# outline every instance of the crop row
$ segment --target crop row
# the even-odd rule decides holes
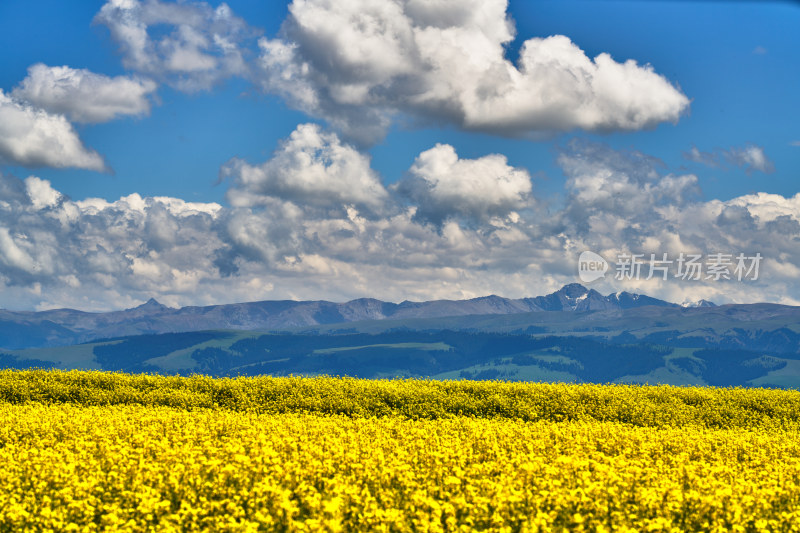
[[[19,404],[34,402],[49,404],[67,403],[84,406],[123,405],[162,406],[189,410],[208,408],[271,414],[286,413],[310,413],[356,417],[398,416],[410,419],[435,419],[461,416],[492,419],[516,419],[524,421],[608,421],[646,427],[674,427],[692,425],[719,428],[800,428],[800,392],[794,390],[621,385],[567,384],[416,380],[371,380],[330,377],[249,377],[217,379],[205,376],[181,377],[100,372],[35,370],[25,371],[1,370],[0,375],[0,402]]]

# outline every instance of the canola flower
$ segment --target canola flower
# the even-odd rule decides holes
[[[796,424],[796,391],[581,385],[514,384],[495,382],[368,381],[331,378],[255,378],[220,380],[80,372],[0,372],[0,531],[760,531],[800,531],[800,431]]]
[[[412,419],[435,419],[455,417],[502,418],[528,421],[609,421],[641,426],[665,427],[695,425],[723,428],[748,428],[767,427],[800,428],[800,391],[769,389],[505,382],[499,381],[446,381],[415,379],[378,380],[330,377],[270,377],[213,378],[199,375],[188,377],[92,371],[0,370],[0,401],[15,404],[34,402],[50,404],[163,406],[190,410],[207,408],[271,414],[288,413],[338,414],[354,417],[399,416]]]

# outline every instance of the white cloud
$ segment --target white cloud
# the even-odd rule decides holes
[[[59,192],[52,188],[51,184],[47,180],[43,180],[35,176],[29,176],[24,182],[28,196],[34,209],[42,209],[56,206],[63,197]]]
[[[712,152],[706,152],[700,151],[694,144],[690,150],[682,153],[684,159],[705,165],[711,167],[720,167],[720,151]]]
[[[762,147],[754,144],[749,144],[743,147],[732,147],[726,150],[717,148],[714,152],[705,152],[701,151],[694,145],[690,151],[682,153],[685,159],[712,167],[721,167],[724,160],[732,165],[743,168],[749,174],[755,171],[766,173],[771,173],[775,170],[773,162],[767,157]]]
[[[0,159],[6,163],[32,167],[46,166],[59,168],[72,167],[98,171],[108,171],[102,157],[94,151],[86,148],[81,141],[71,124],[62,115],[55,115],[16,100],[6,95],[0,89]]]
[[[417,157],[406,178],[395,187],[399,192],[413,200],[418,206],[416,214],[419,218],[439,224],[450,216],[460,216],[482,221],[486,221],[495,216],[503,218],[529,205],[531,190],[530,176],[526,170],[509,166],[504,155],[494,154],[475,159],[460,159],[451,145],[438,144]]]
[[[4,263],[6,266],[32,272],[37,269],[37,265],[31,257],[18,243],[10,234],[8,229],[0,227],[0,262]]]
[[[10,95],[17,100],[28,102],[51,113],[65,115],[75,122],[105,122],[123,115],[145,115],[149,113],[150,103],[147,96],[157,89],[155,82],[132,77],[118,76],[113,78],[91,72],[85,69],[73,69],[67,66],[50,67],[39,63],[28,68],[28,75]]]
[[[694,199],[699,195],[698,181],[695,175],[665,175],[660,171],[665,165],[659,160],[637,151],[614,151],[603,145],[581,142],[572,142],[559,158],[559,164],[567,177],[566,188],[569,195],[566,212],[572,222],[579,223],[577,227],[582,231],[589,231],[593,219],[610,217],[624,220],[629,223],[652,219],[655,210],[663,206],[681,206]]]
[[[88,297],[92,308],[116,307],[115,298],[128,303],[135,294],[189,294],[204,282],[217,276],[212,254],[223,245],[214,232],[222,207],[216,204],[195,204],[176,199],[143,198],[135,194],[110,202],[96,198],[75,202],[55,190],[48,181],[32,176],[22,182],[10,176],[0,176],[0,186],[4,193],[0,208],[0,283],[3,287],[0,307],[13,308],[26,303],[31,307],[69,303],[80,304],[84,297]]]
[[[654,126],[662,122],[676,122],[689,105],[689,99],[649,65],[638,65],[632,59],[619,64],[606,53],[591,59],[565,36],[527,39],[521,48],[517,65],[505,58],[505,47],[514,37],[515,27],[506,12],[506,0],[468,0],[455,6],[441,2],[374,0],[351,0],[336,2],[308,0],[293,2],[280,39],[260,39],[261,82],[265,90],[279,93],[301,110],[323,118],[352,137],[369,144],[389,126],[393,115],[402,111],[422,120],[448,121],[462,128],[511,135],[527,135],[581,129],[596,131],[635,130]]]
[[[559,214],[571,249],[579,252],[589,248],[612,260],[620,253],[644,253],[647,260],[650,254],[668,253],[673,260],[681,253],[699,253],[707,257],[711,253],[744,254],[750,256],[759,252],[764,257],[758,282],[689,281],[678,279],[615,283],[678,302],[699,295],[718,302],[784,301],[788,297],[798,298],[790,273],[800,262],[800,196],[790,198],[763,193],[738,197],[727,201],[713,200],[702,202],[697,199],[697,179],[692,175],[674,176],[660,172],[660,163],[635,152],[616,152],[600,145],[573,145],[571,150],[561,155],[560,163],[569,177],[568,188],[571,192],[567,208]],[[611,290],[615,285],[605,284]]]
[[[791,146],[795,146],[800,147],[800,140],[796,140],[798,141],[792,141],[789,143]]]
[[[234,184],[228,193],[228,200],[235,206],[251,206],[271,204],[274,197],[303,205],[322,207],[342,207],[347,203],[375,210],[383,205],[388,195],[375,171],[371,168],[369,158],[352,147],[341,142],[336,134],[323,132],[317,124],[300,124],[268,161],[258,166],[253,166],[240,159],[234,159],[222,166],[221,175],[232,179]]]
[[[771,173],[775,171],[773,162],[766,156],[762,147],[750,144],[742,148],[733,148],[727,152],[726,156],[731,163],[743,168],[749,173],[756,171],[767,173]]]
[[[392,301],[474,297],[493,293],[515,298],[543,294],[576,280],[576,257],[585,250],[594,250],[613,262],[620,252],[667,254],[674,258],[681,253],[761,253],[764,258],[758,282],[663,280],[599,281],[591,286],[603,292],[634,290],[679,302],[704,298],[717,302],[800,299],[796,279],[800,257],[800,194],[790,198],[760,192],[727,200],[700,201],[696,176],[670,174],[661,161],[636,151],[615,151],[603,145],[575,141],[565,148],[558,161],[567,177],[565,207],[548,210],[531,197],[527,172],[510,166],[500,155],[461,160],[446,144],[421,153],[406,178],[427,186],[412,197],[381,188],[363,198],[380,198],[385,207],[372,211],[329,183],[337,175],[352,188],[380,185],[365,159],[359,160],[336,137],[310,125],[301,127],[277,150],[272,160],[250,169],[257,177],[253,182],[234,174],[231,189],[253,190],[253,200],[230,208],[168,197],[145,198],[135,193],[112,202],[101,199],[71,200],[40,178],[0,177],[0,308],[43,308],[65,306],[92,309],[129,307],[155,296],[171,306],[289,298],[343,301],[365,295]],[[418,214],[426,210],[440,214],[439,224],[430,224]],[[278,161],[297,173],[276,174]],[[330,165],[359,172],[331,171]],[[327,204],[318,190],[326,190]]]
[[[220,81],[232,76],[243,76],[248,72],[242,42],[254,36],[255,32],[223,2],[215,9],[205,2],[188,1],[173,3],[156,0],[108,0],[95,17],[95,22],[103,24],[109,28],[112,37],[121,47],[124,65],[128,68],[154,76],[181,90],[189,92],[208,89]],[[164,27],[169,28],[167,32],[162,31]]]
[[[796,220],[800,223],[800,193],[788,198],[778,194],[762,193],[751,194],[731,199],[727,204],[746,208],[758,220],[763,223],[775,221],[782,217],[788,217]]]

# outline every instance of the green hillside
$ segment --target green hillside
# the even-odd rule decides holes
[[[639,342],[614,343],[584,335],[561,336],[471,331],[420,331],[396,330],[374,334],[362,333],[321,334],[317,332],[289,333],[270,333],[231,331],[208,331],[127,337],[61,348],[42,348],[0,353],[3,365],[10,368],[51,367],[61,369],[91,369],[185,375],[204,374],[215,376],[261,375],[341,375],[369,378],[402,377],[449,379],[499,379],[511,381],[539,381],[613,383],[660,383],[676,385],[761,386],[800,387],[800,355],[757,350],[721,349],[701,346],[681,347]]]

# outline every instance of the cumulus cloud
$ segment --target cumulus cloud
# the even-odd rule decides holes
[[[24,180],[26,192],[33,208],[37,210],[56,206],[63,197],[61,193],[52,188],[51,184],[46,180],[41,179],[35,176],[30,176]]]
[[[567,177],[563,206],[549,207],[532,199],[528,174],[497,155],[462,160],[447,144],[422,152],[399,186],[385,190],[365,159],[350,159],[357,152],[317,126],[303,125],[279,147],[270,161],[248,168],[254,177],[240,176],[244,163],[233,164],[230,187],[253,197],[230,207],[166,197],[144,198],[135,193],[112,202],[101,199],[72,200],[41,178],[0,175],[0,308],[44,308],[66,306],[90,309],[128,308],[153,296],[172,306],[284,298],[346,300],[366,295],[392,301],[474,297],[494,293],[515,298],[543,294],[576,280],[576,261],[581,251],[593,250],[612,262],[622,253],[667,254],[674,260],[681,253],[763,255],[758,282],[662,279],[617,281],[611,276],[592,285],[602,292],[628,289],[679,302],[704,298],[719,302],[764,300],[799,301],[796,284],[800,261],[800,194],[790,197],[761,193],[724,200],[701,201],[695,175],[671,173],[661,161],[640,152],[613,150],[606,145],[575,141],[563,147],[558,162]],[[352,189],[376,187],[371,196],[330,185],[341,178]],[[364,198],[379,198],[383,207],[372,211]],[[401,195],[401,188],[415,182],[414,194]],[[277,161],[295,173],[281,175]],[[437,225],[419,215],[427,212]]]
[[[228,77],[246,75],[247,67],[243,42],[253,37],[256,33],[223,2],[215,9],[205,2],[183,2],[173,3],[156,0],[108,0],[95,17],[95,21],[108,27],[112,37],[119,45],[123,54],[123,63],[127,68],[153,76],[183,91],[191,92],[208,89]]]
[[[197,204],[173,198],[143,198],[135,193],[111,203],[101,199],[74,201],[54,189],[48,181],[32,176],[22,181],[10,176],[0,176],[0,188],[5,193],[0,205],[0,284],[3,288],[2,307],[72,304],[81,307],[84,296],[90,300],[82,304],[90,308],[107,308],[130,302],[139,294],[187,294],[216,271],[212,263],[213,250],[222,246],[213,229],[222,208],[216,204]]]
[[[788,198],[778,194],[773,194],[761,192],[759,193],[751,194],[732,199],[727,204],[746,208],[755,217],[759,220],[765,223],[773,222],[784,217],[788,217],[800,222],[800,193]]]
[[[28,76],[12,91],[11,96],[18,100],[28,102],[51,113],[65,115],[72,121],[88,123],[106,122],[123,115],[145,115],[149,113],[150,103],[147,96],[155,91],[156,85],[154,81],[124,76],[110,77],[94,73],[84,69],[74,69],[67,66],[52,67],[42,64],[36,64],[28,68]]]
[[[346,299],[371,294],[389,298],[454,295],[470,297],[488,290],[492,282],[475,274],[493,263],[502,270],[515,270],[508,279],[521,279],[529,258],[520,258],[513,247],[523,238],[513,227],[476,231],[448,222],[441,231],[413,221],[413,210],[399,211],[383,218],[365,217],[353,206],[342,211],[302,210],[291,202],[275,198],[267,209],[226,208],[213,204],[188,203],[176,198],[143,198],[135,194],[110,202],[96,198],[75,202],[54,190],[47,181],[32,177],[22,181],[10,176],[1,176],[0,187],[5,194],[0,202],[0,306],[5,308],[69,306],[93,309],[120,308],[156,295],[169,305],[203,304],[273,298],[321,298]]]
[[[654,253],[659,259],[666,252],[673,260],[683,253],[702,254],[705,258],[716,253],[751,256],[758,252],[764,257],[758,282],[736,282],[690,281],[675,279],[626,283],[628,287],[676,301],[708,296],[714,301],[797,301],[796,289],[783,294],[793,283],[790,273],[800,261],[800,195],[791,198],[763,193],[738,197],[724,202],[719,200],[699,201],[697,179],[694,175],[675,176],[664,172],[660,162],[637,152],[616,151],[600,144],[574,144],[561,155],[559,162],[567,175],[569,196],[566,208],[558,214],[570,248],[578,253],[586,249],[600,253],[611,261],[621,253],[643,253],[646,261]]]
[[[405,112],[419,119],[449,122],[463,128],[515,136],[581,129],[593,131],[636,130],[678,120],[689,105],[688,97],[649,65],[640,65],[631,59],[621,63],[603,53],[591,59],[565,35],[529,39],[523,43],[516,65],[506,58],[504,47],[514,39],[515,26],[506,11],[507,0],[470,0],[454,5],[442,2],[375,0],[350,0],[346,1],[310,0],[292,2],[279,39],[261,38],[260,76],[263,89],[281,94],[297,108],[323,119],[365,144],[380,137],[396,113]]]
[[[351,146],[342,143],[335,133],[323,132],[319,126],[314,124],[300,124],[267,162],[254,166],[240,159],[232,159],[221,168],[221,176],[233,180],[233,186],[229,189],[227,197],[232,205],[249,207],[270,204],[276,198],[293,202],[297,204],[321,207],[339,207],[353,205],[374,210],[382,206],[388,195],[375,171],[371,168],[369,158]]]
[[[58,168],[73,167],[104,172],[109,170],[102,158],[98,153],[85,147],[73,127],[64,116],[50,113],[6,95],[0,89],[0,161],[10,164],[32,167],[48,166]]]
[[[691,174],[683,175],[663,174],[664,163],[658,159],[638,151],[615,151],[604,145],[573,140],[560,155],[558,162],[567,177],[566,188],[569,195],[568,204],[576,219],[582,219],[591,215],[609,212],[623,217],[650,216],[653,208],[666,205],[679,206],[699,195],[696,176]]]
[[[748,175],[755,171],[764,173],[771,173],[775,171],[774,164],[765,154],[763,147],[753,144],[749,144],[744,147],[732,147],[726,150],[722,149],[717,149],[712,152],[705,152],[701,151],[694,145],[689,151],[682,153],[685,159],[711,167],[721,167],[725,163],[739,167],[744,168]]]
[[[487,221],[493,217],[505,218],[518,216],[515,211],[527,207],[531,200],[531,181],[527,170],[508,166],[506,156],[494,154],[475,159],[460,159],[451,145],[438,144],[417,157],[406,178],[397,185],[396,190],[409,198],[418,206],[416,214],[419,219],[439,224],[448,218],[458,216],[480,221]]]

